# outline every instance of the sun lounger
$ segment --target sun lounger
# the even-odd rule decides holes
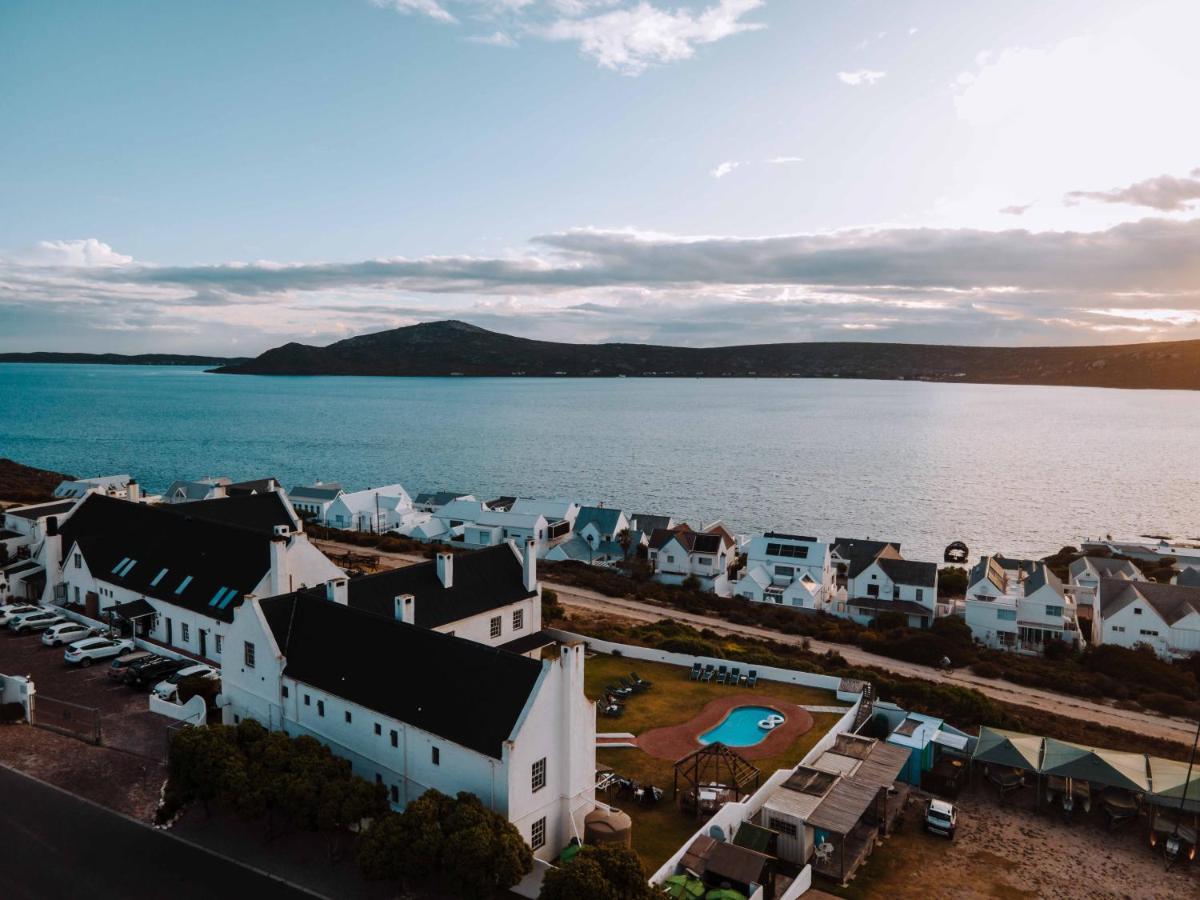
[[[631,672],[630,677],[635,687],[640,687],[643,689],[648,689],[652,686],[652,682],[643,679],[635,672]]]
[[[756,685],[758,679],[757,670],[749,670],[747,684],[748,688],[754,688]]]
[[[704,682],[708,682],[712,680],[715,670],[713,665],[710,664],[705,667],[701,680]]]
[[[691,672],[690,680],[695,681],[699,679],[703,671],[703,667],[701,663],[697,662],[694,662]]]
[[[620,686],[615,684],[611,684],[605,687],[607,691],[617,697],[629,697],[633,692],[631,688]]]
[[[719,667],[716,680],[718,684],[725,684],[728,676],[727,667],[723,665]]]
[[[625,687],[632,691],[637,692],[645,690],[649,685],[636,683],[624,677],[619,677],[619,682]]]
[[[740,667],[734,667],[731,671],[728,682],[731,685],[735,686],[739,683],[740,677]]]

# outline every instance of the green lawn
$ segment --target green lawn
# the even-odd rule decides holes
[[[597,730],[638,734],[656,727],[689,721],[711,700],[735,693],[751,702],[756,694],[767,694],[802,705],[842,706],[831,691],[760,680],[756,689],[690,681],[690,669],[665,664],[642,662],[623,657],[597,656],[586,662],[586,688],[589,698],[600,698],[606,685],[635,670],[643,679],[653,682],[653,688],[628,698],[624,716],[614,719],[599,717]],[[668,793],[655,808],[643,808],[614,797],[613,803],[633,818],[633,845],[649,872],[658,868],[700,825],[699,819],[679,813],[670,794],[673,776],[673,761],[656,759],[634,748],[597,750],[597,762],[611,766],[619,775],[663,788]],[[814,713],[814,727],[777,756],[750,761],[762,771],[764,779],[778,769],[794,767],[840,717],[833,713]]]

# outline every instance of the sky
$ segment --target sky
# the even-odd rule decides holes
[[[814,340],[1013,345],[1120,343],[1200,338],[1200,53],[1200,5],[1193,0],[1012,0],[991,4],[912,0],[208,0],[196,4],[125,1],[8,0],[0,5],[0,350],[253,354],[289,341],[324,344],[358,334],[447,317],[538,339],[711,345]]]

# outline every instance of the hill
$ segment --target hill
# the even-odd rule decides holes
[[[24,503],[31,503],[49,499],[61,481],[75,478],[70,475],[31,467],[6,458],[0,458],[0,500]]]
[[[240,358],[229,358],[213,356],[164,354],[141,354],[137,355],[43,352],[27,352],[23,353],[0,353],[0,362],[76,364],[138,365],[155,365],[208,366],[234,364],[245,361]]]
[[[689,348],[634,344],[570,344],[532,340],[489,331],[456,320],[421,324],[347,339],[322,348],[293,342],[268,351],[251,360],[223,365],[214,371],[237,374],[413,376],[764,377],[840,378],[1171,389],[1200,389],[1200,341],[1111,346],[1007,348],[877,343],[787,343],[705,348]]]

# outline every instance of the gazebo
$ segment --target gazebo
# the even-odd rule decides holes
[[[725,802],[738,801],[756,791],[761,781],[761,771],[723,743],[718,742],[703,747],[676,761],[674,765],[673,792],[679,806],[692,805],[698,817],[714,812]]]

